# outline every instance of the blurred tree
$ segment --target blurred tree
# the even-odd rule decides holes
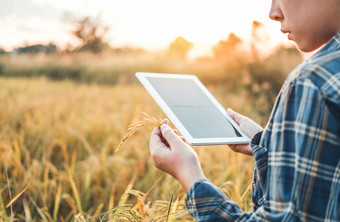
[[[265,26],[262,24],[262,23],[255,20],[252,22],[252,37],[257,38],[259,37],[259,34],[261,30],[259,30]]]
[[[253,59],[257,59],[259,57],[260,53],[260,48],[262,47],[266,47],[266,45],[268,41],[268,35],[264,25],[262,23],[255,20],[252,22],[251,39],[251,51],[253,58]]]
[[[75,21],[75,28],[72,32],[73,35],[81,41],[81,45],[79,49],[77,50],[82,51],[92,51],[90,52],[98,53],[106,49],[110,48],[109,44],[104,40],[105,34],[109,31],[109,27],[102,24],[100,15],[99,15],[95,18],[90,18],[89,16],[85,16],[84,18]]]
[[[176,59],[185,60],[187,57],[189,51],[193,46],[193,44],[182,37],[177,37],[174,41],[170,43],[168,51],[169,56]]]
[[[6,51],[4,49],[0,47],[0,55],[6,54]]]
[[[29,53],[33,54],[38,53],[43,53],[50,54],[55,53],[57,52],[57,48],[55,44],[51,43],[50,43],[47,45],[38,44],[34,45],[29,45],[24,47],[20,47],[16,49],[15,50],[16,53],[21,54]]]
[[[228,40],[220,40],[217,45],[216,44],[213,48],[214,57],[218,59],[224,59],[236,53],[243,40],[233,33],[230,33],[227,39]]]
[[[123,46],[125,47],[115,48],[112,49],[113,53],[118,54],[123,54],[128,55],[126,54],[133,55],[139,55],[147,52],[146,51],[146,50],[142,48],[135,47],[129,46]]]

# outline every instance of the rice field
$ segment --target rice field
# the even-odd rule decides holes
[[[293,49],[280,48],[266,59],[250,58],[242,54],[221,60],[210,58],[189,62],[174,60],[150,55],[102,56],[88,54],[20,56],[14,59],[8,56],[0,56],[0,221],[143,221],[147,222],[174,221],[194,221],[185,208],[184,201],[186,195],[177,181],[154,167],[149,151],[150,134],[155,126],[151,125],[141,127],[132,135],[123,143],[118,152],[114,152],[128,132],[129,125],[144,119],[143,112],[158,120],[166,117],[144,88],[136,80],[133,74],[137,71],[145,71],[196,74],[225,108],[231,107],[236,111],[248,116],[263,126],[265,125],[276,95],[287,73],[301,61],[301,56]],[[193,147],[198,154],[205,175],[222,190],[245,211],[252,211],[252,204],[250,190],[254,162],[252,158],[233,152],[226,146]]]
[[[106,86],[94,84],[79,84],[69,81],[54,82],[45,78],[26,79],[22,78],[0,78],[0,220],[5,221],[173,221],[194,221],[187,212],[184,206],[185,193],[174,179],[154,167],[149,152],[149,137],[154,126],[143,127],[126,142],[116,154],[114,150],[127,132],[128,125],[143,118],[142,111],[157,119],[165,117],[158,106],[140,85],[122,85]],[[252,158],[234,153],[226,146],[195,148],[201,160],[204,172],[213,182],[221,188],[246,211],[252,210],[249,186],[251,182],[253,166]],[[209,88],[223,105],[230,106],[243,113],[249,114],[250,108],[243,105],[247,103],[247,98],[229,93],[222,88]],[[260,116],[253,115],[252,117],[259,120]]]

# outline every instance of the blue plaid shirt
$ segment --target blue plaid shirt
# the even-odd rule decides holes
[[[255,160],[255,166],[252,190],[252,197],[254,205],[254,212],[244,212],[219,189],[206,179],[198,180],[189,191],[186,197],[186,206],[190,214],[198,221],[340,221],[340,33],[338,33],[315,55],[301,64],[287,78],[279,94],[267,125],[258,144],[251,144]]]

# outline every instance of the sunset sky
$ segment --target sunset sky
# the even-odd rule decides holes
[[[151,50],[164,48],[179,35],[183,37],[194,44],[193,55],[208,55],[210,48],[220,40],[226,39],[230,31],[245,39],[249,38],[252,20],[256,20],[264,24],[269,36],[266,47],[269,51],[278,43],[288,43],[286,36],[280,33],[280,25],[268,18],[271,1],[267,0],[168,0],[60,0],[1,0],[0,15],[0,47],[9,50],[25,44],[47,43],[52,42],[63,48],[68,43],[76,45],[75,39],[70,35],[71,25],[62,18],[66,12],[72,14],[75,18],[80,18],[86,15],[95,16],[101,13],[103,22],[111,28],[105,39],[114,47],[131,46],[141,47]]]

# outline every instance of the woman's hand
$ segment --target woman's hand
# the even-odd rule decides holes
[[[175,131],[168,126],[168,120],[164,120],[165,124],[162,124],[160,128],[155,128],[151,135],[150,144],[150,150],[155,166],[163,171],[167,172],[178,180],[182,185],[186,192],[190,189],[190,188],[198,179],[205,178],[197,155],[193,148],[186,144],[181,137],[177,136]]]
[[[228,107],[227,111],[230,117],[235,120],[235,122],[239,125],[242,132],[246,134],[249,138],[253,138],[258,132],[263,131],[263,128],[249,118],[238,113],[229,108]],[[253,155],[250,145],[251,144],[232,144],[234,145],[229,145],[232,150],[236,152],[238,152],[249,155]]]

